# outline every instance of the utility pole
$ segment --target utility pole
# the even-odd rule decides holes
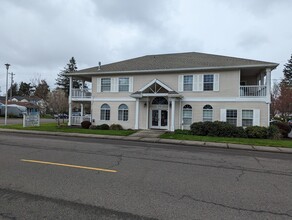
[[[12,75],[11,76],[11,80],[10,93],[10,102],[12,99],[12,88],[14,81],[13,80],[13,76],[16,75],[12,72],[8,74]]]

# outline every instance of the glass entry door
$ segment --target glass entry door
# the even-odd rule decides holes
[[[168,111],[166,110],[156,109],[152,109],[151,114],[151,119],[152,119],[151,123],[151,127],[154,128],[158,128],[167,129],[168,123]]]

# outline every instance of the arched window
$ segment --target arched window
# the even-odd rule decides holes
[[[167,105],[168,103],[167,99],[166,99],[163,97],[157,97],[153,99],[152,104],[155,105]]]
[[[124,104],[121,104],[118,108],[118,120],[124,121],[128,121],[128,106]]]
[[[104,104],[101,106],[100,119],[101,120],[110,120],[110,106],[108,104]]]
[[[187,104],[187,106],[186,104],[183,108],[183,124],[186,125],[191,125],[192,121],[192,108],[191,106]]]
[[[210,105],[205,105],[203,108],[203,119],[204,123],[206,121],[211,121],[212,123],[213,119],[213,107]]]

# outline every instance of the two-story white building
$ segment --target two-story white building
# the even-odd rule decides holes
[[[82,110],[85,103],[91,104],[91,120],[94,125],[107,124],[120,124],[127,129],[164,129],[172,131],[176,129],[188,129],[192,122],[207,121],[226,121],[237,126],[249,126],[254,125],[269,126],[269,118],[271,82],[271,71],[279,65],[275,63],[201,53],[185,53],[150,55],[81,70],[68,74],[70,78],[69,113],[69,125],[80,124],[84,116],[72,116],[72,103],[79,103]],[[72,89],[73,80],[82,80],[83,84],[91,84],[91,89]]]

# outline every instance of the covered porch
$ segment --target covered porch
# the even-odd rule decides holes
[[[146,129],[160,129],[174,131],[175,129],[175,124],[180,120],[176,117],[180,115],[175,112],[180,109],[179,106],[182,96],[162,82],[156,79],[154,79],[139,90],[131,94],[131,98],[132,97],[136,99],[135,121],[135,129],[141,129],[140,123],[145,120]],[[145,113],[146,110],[146,115],[140,113],[142,112],[140,108],[142,105]]]
[[[80,125],[82,121],[88,121],[92,122],[92,118],[91,114],[92,110],[91,108],[92,104],[92,88],[91,77],[88,77],[84,76],[74,77],[74,79],[71,75],[69,78],[70,81],[69,86],[69,105],[68,120],[68,124],[69,126],[74,125]],[[74,88],[75,81],[78,81],[82,85],[78,88]]]
[[[271,69],[270,69],[248,68],[250,69],[245,69],[241,70],[240,77],[240,97],[246,98],[248,97],[257,98],[268,97],[270,93],[271,89]]]

